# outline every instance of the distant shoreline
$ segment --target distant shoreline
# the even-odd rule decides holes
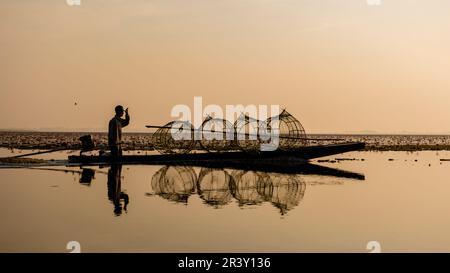
[[[433,133],[429,134],[421,133],[307,133],[308,136],[446,136],[450,137],[450,133]],[[5,133],[28,133],[45,134],[49,134],[53,133],[58,134],[106,134],[108,131],[88,131],[90,130],[82,131],[84,130],[76,131],[54,131],[48,130],[50,131],[30,130],[16,130],[0,129],[0,134]],[[122,134],[150,134],[154,132],[147,131],[127,131]]]
[[[316,140],[308,140],[308,145],[332,144],[338,142],[366,142],[366,151],[406,151],[410,152],[419,151],[450,151],[450,135],[380,135],[334,134],[308,134],[308,138],[326,138],[337,139],[332,141]],[[26,132],[2,131],[0,134],[0,147],[10,149],[36,150],[57,149],[59,148],[78,149],[80,135],[91,134],[95,144],[98,149],[107,149],[107,132]],[[123,150],[154,150],[154,146],[152,142],[152,133],[139,133],[123,132]]]

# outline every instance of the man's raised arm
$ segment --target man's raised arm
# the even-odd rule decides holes
[[[128,107],[125,111],[125,119],[121,120],[122,126],[123,127],[127,126],[128,125],[130,121],[130,117],[128,111]]]

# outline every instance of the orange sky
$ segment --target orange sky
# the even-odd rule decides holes
[[[104,130],[116,104],[120,103],[130,108],[132,122],[127,131],[145,131],[144,124],[161,124],[170,120],[170,109],[177,104],[193,105],[193,96],[203,96],[203,104],[279,104],[297,117],[309,133],[333,132],[338,133],[366,132],[391,133],[450,133],[450,75],[450,0],[384,0],[380,7],[367,6],[366,0],[165,0],[160,1],[130,0],[81,0],[81,6],[68,6],[65,0],[2,0],[0,6],[0,129]]]

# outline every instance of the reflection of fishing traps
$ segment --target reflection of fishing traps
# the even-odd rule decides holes
[[[289,174],[280,174],[238,170],[233,170],[230,175],[226,170],[221,169],[201,168],[198,180],[194,168],[181,166],[161,168],[152,178],[151,184],[154,192],[167,200],[183,203],[187,203],[188,197],[196,191],[207,205],[211,205],[217,208],[227,204],[231,201],[233,197],[237,200],[240,206],[247,205],[256,205],[265,202],[270,202],[279,209],[281,214],[285,214],[289,210],[298,205],[301,200],[304,196],[306,185],[297,175]]]
[[[298,176],[289,174],[278,174],[249,171],[236,171],[232,173],[235,182],[234,193],[234,197],[238,200],[240,205],[252,205],[261,203],[265,201],[271,202],[275,206],[280,209],[281,214],[285,214],[289,210],[298,205],[305,193],[306,185]]]
[[[197,179],[195,171],[191,167],[177,166],[166,166],[159,170],[152,178],[151,184],[154,192],[158,195],[168,200],[174,201],[176,202],[187,203],[188,198],[191,194],[195,192],[196,182]]]
[[[232,176],[222,169],[202,168],[200,172],[199,177],[197,182],[197,186],[198,192],[202,199],[208,204],[217,207],[221,205],[224,205],[230,202],[232,198],[232,194],[234,183]]]
[[[253,205],[258,204],[266,200],[259,194],[258,189],[258,185],[262,185],[265,180],[270,179],[266,173],[250,171],[237,170],[232,172],[235,184],[233,195],[238,201],[240,205]]]
[[[259,180],[258,189],[258,193],[263,196],[265,201],[269,201],[273,204],[280,209],[281,214],[285,214],[289,210],[298,205],[300,201],[304,196],[306,185],[298,176],[294,175],[275,174],[271,174],[267,179],[263,180]]]
[[[189,122],[185,121],[173,121],[160,128],[153,134],[152,139],[153,144],[155,149],[161,153],[166,154],[170,154],[174,153],[178,154],[189,153],[193,149],[195,145],[194,134],[194,127]]]

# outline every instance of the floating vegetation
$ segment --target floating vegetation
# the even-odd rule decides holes
[[[411,152],[418,151],[438,151],[443,150],[450,151],[450,135],[337,135],[311,134],[307,136],[308,141],[300,141],[307,145],[316,145],[336,143],[336,141],[328,141],[318,140],[323,138],[332,139],[342,139],[342,142],[365,142],[366,146],[365,150],[372,151],[407,151]],[[29,150],[36,149],[52,149],[66,147],[78,147],[80,142],[79,138],[87,133],[83,132],[5,132],[0,132],[0,147],[12,149],[25,149]],[[122,138],[123,144],[122,146],[123,150],[155,150],[155,144],[154,133],[130,133],[124,132]],[[91,134],[97,148],[108,148],[107,133],[90,133]],[[208,150],[215,151],[217,143],[213,141],[209,143],[205,142],[201,143]],[[193,149],[202,149],[200,143],[196,143]],[[218,121],[207,123],[207,126],[218,125]],[[302,136],[301,129],[297,132]],[[289,142],[288,138],[285,142]]]
[[[0,165],[1,163],[6,164],[35,164],[44,163],[47,161],[42,159],[26,158],[0,158]]]

